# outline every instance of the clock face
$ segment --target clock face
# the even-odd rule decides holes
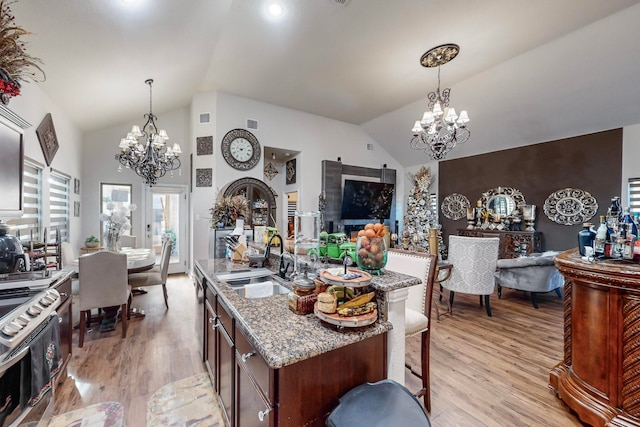
[[[256,166],[260,159],[261,152],[260,145],[256,137],[249,131],[242,129],[235,129],[228,132],[223,138],[221,148],[222,153],[225,160],[229,165],[238,170],[248,170]]]
[[[253,153],[253,148],[250,142],[243,138],[237,138],[231,142],[230,146],[230,150],[231,154],[234,158],[240,162],[246,162],[252,157]]]

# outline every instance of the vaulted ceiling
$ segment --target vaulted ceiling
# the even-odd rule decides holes
[[[11,5],[17,23],[33,33],[26,37],[29,52],[43,60],[47,80],[38,84],[84,132],[140,118],[148,104],[146,78],[154,78],[153,104],[155,114],[188,105],[194,93],[218,90],[362,126],[405,166],[422,162],[408,147],[411,126],[425,108],[424,96],[437,85],[437,71],[420,66],[419,57],[430,48],[449,41],[461,45],[459,57],[441,68],[443,86],[452,87],[452,106],[469,110],[473,136],[461,156],[484,151],[500,137],[489,130],[514,128],[503,136],[516,145],[535,142],[541,126],[562,129],[574,120],[588,120],[588,125],[605,128],[640,122],[640,115],[631,116],[630,108],[637,108],[640,90],[635,88],[640,66],[637,20],[624,29],[624,14],[640,16],[638,0],[448,0],[277,0],[284,8],[284,15],[277,19],[266,16],[266,0],[21,0]],[[608,103],[625,108],[622,116],[608,113]],[[548,115],[530,112],[536,110],[554,109]],[[603,114],[613,120],[600,123]],[[609,73],[612,67],[625,70]]]

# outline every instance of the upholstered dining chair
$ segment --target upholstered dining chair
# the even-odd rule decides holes
[[[172,248],[172,243],[170,239],[165,239],[161,252],[160,264],[149,271],[134,273],[128,275],[128,283],[134,288],[158,285],[162,286],[165,304],[166,308],[168,308],[168,295],[166,285],[169,264]]]
[[[421,278],[422,283],[408,288],[409,294],[405,303],[405,336],[410,337],[421,333],[421,371],[417,372],[411,365],[405,364],[409,371],[422,380],[422,389],[416,393],[416,397],[423,397],[425,409],[429,412],[431,408],[430,395],[430,378],[429,374],[430,348],[430,326],[433,289],[435,279],[437,259],[436,255],[389,249],[387,256],[387,262],[385,269]]]
[[[449,310],[451,314],[455,292],[479,295],[481,307],[484,298],[487,315],[491,318],[490,297],[495,288],[495,274],[498,257],[499,238],[495,237],[486,238],[482,237],[467,237],[450,235],[449,240],[448,257],[447,262],[453,265],[448,279],[441,282],[441,286],[450,291],[449,300]]]
[[[137,240],[136,236],[126,235],[122,235],[120,238],[120,245],[121,247],[125,247],[136,248],[136,240]]]
[[[79,337],[79,347],[83,347],[87,321],[87,316],[92,309],[116,306],[120,306],[122,329],[122,338],[126,337],[128,310],[132,290],[127,281],[127,259],[125,254],[118,254],[106,251],[102,251],[79,257],[79,306],[80,314]]]

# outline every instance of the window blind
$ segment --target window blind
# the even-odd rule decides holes
[[[631,213],[638,212],[640,213],[640,178],[630,178],[628,182],[628,195],[629,205]]]
[[[57,241],[56,230],[59,230],[59,237],[61,242],[68,241],[69,217],[69,205],[70,183],[70,178],[62,173],[52,172],[49,179],[49,204],[50,208],[49,223],[49,229],[47,239],[48,243]]]
[[[23,183],[23,214],[21,218],[13,218],[6,221],[15,231],[13,232],[23,240],[29,240],[32,233],[35,240],[40,240],[39,230],[42,223],[41,212],[42,214],[41,203],[41,187],[42,167],[26,158],[24,162]]]

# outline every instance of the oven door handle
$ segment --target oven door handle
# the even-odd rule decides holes
[[[0,377],[3,376],[6,371],[14,365],[23,359],[23,358],[29,350],[29,346],[26,346],[26,347],[19,351],[19,352],[9,359],[2,362],[0,366]]]

